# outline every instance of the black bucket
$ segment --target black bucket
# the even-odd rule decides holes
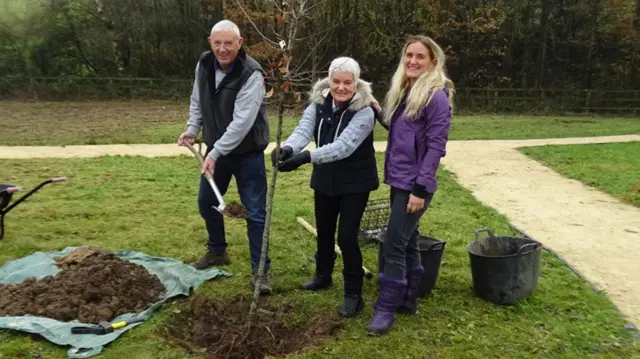
[[[425,270],[419,286],[418,293],[418,297],[424,297],[429,295],[435,286],[439,273],[442,258],[446,242],[425,236],[419,236],[418,241],[418,245],[421,259],[421,263]]]
[[[480,229],[475,232],[475,240],[467,246],[469,254],[474,292],[479,298],[501,305],[513,304],[533,294],[536,288],[539,275],[542,244],[529,238],[525,238],[502,236],[497,237],[488,229]],[[481,232],[486,232],[489,237],[480,237]]]
[[[425,270],[419,286],[418,293],[418,297],[424,297],[429,295],[435,286],[438,276],[444,249],[446,242],[435,239],[427,236],[419,235],[418,240],[418,247],[420,252],[421,264]],[[379,237],[380,242],[378,248],[378,270],[381,274],[384,270],[384,260],[382,252],[385,233],[382,233]]]

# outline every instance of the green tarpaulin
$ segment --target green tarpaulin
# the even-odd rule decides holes
[[[113,322],[124,319],[147,318],[161,305],[170,298],[181,295],[187,296],[204,282],[219,276],[227,277],[231,274],[215,268],[200,271],[176,259],[157,257],[153,257],[137,251],[114,251],[115,255],[120,258],[143,266],[150,272],[156,275],[166,288],[166,295],[164,299],[153,304],[143,312],[125,314],[115,318]],[[88,358],[99,354],[102,350],[103,346],[116,340],[123,332],[143,323],[135,323],[105,335],[71,334],[71,327],[84,325],[95,327],[93,323],[63,322],[49,318],[32,316],[21,316],[19,317],[0,317],[0,328],[15,330],[38,334],[50,341],[59,345],[71,346],[67,353],[69,358]],[[8,262],[0,268],[0,284],[20,283],[29,277],[40,278],[58,273],[60,269],[55,264],[54,257],[67,255],[78,247],[67,247],[61,252],[38,252],[23,258]]]

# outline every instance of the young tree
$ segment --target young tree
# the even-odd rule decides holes
[[[276,96],[278,107],[278,115],[276,131],[276,149],[279,150],[282,136],[282,125],[284,109],[302,101],[302,93],[294,91],[299,85],[310,85],[312,74],[302,71],[302,63],[294,67],[293,52],[298,41],[298,36],[304,21],[310,19],[315,8],[322,4],[325,0],[270,0],[265,2],[268,14],[261,13],[258,17],[263,25],[267,19],[271,26],[259,26],[250,15],[247,4],[242,4],[239,0],[235,0],[235,4],[263,41],[253,46],[254,50],[259,50],[261,55],[267,58],[267,66],[265,66],[265,82],[270,88],[266,96],[268,98]],[[261,283],[264,279],[264,268],[267,250],[269,245],[273,200],[276,184],[278,170],[276,164],[273,168],[267,197],[265,227],[263,234],[263,241],[259,265],[256,277],[254,292],[247,323],[250,331],[254,322],[260,293],[259,288]]]

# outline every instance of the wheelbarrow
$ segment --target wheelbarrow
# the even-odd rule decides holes
[[[51,178],[44,181],[11,204],[10,204],[13,194],[21,190],[21,187],[14,185],[0,183],[0,240],[2,240],[4,233],[4,218],[9,211],[25,200],[47,184],[67,181],[67,177],[54,177],[56,178]]]

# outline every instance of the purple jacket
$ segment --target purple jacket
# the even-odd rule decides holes
[[[408,120],[402,115],[405,107],[404,100],[400,105],[391,120],[385,159],[384,174],[384,182],[390,186],[410,191],[415,195],[424,198],[425,192],[434,193],[437,189],[436,172],[439,166],[440,158],[445,156],[447,142],[451,124],[451,107],[448,101],[448,89],[443,89],[436,92],[428,106],[424,108],[418,119],[414,120]]]

